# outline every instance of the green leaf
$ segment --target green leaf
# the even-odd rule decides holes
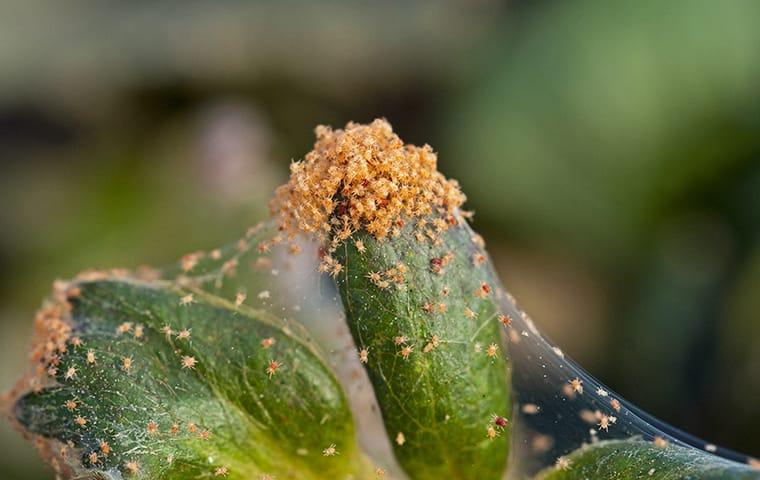
[[[698,479],[702,480],[737,479],[760,479],[760,472],[747,465],[737,463],[691,448],[670,444],[658,446],[653,443],[639,440],[607,441],[579,449],[565,459],[570,461],[563,470],[561,462],[556,467],[539,474],[537,478],[544,480],[579,480],[604,478],[624,480],[635,479],[668,480]]]
[[[365,468],[355,445],[353,424],[347,402],[334,376],[309,344],[269,314],[230,304],[219,298],[169,285],[128,280],[100,280],[80,283],[69,288],[70,313],[64,323],[72,328],[65,350],[53,362],[55,383],[18,399],[13,410],[19,423],[29,432],[42,436],[52,464],[68,474],[117,478],[121,475],[152,479],[228,477],[234,479],[251,479],[267,474],[277,478],[347,478]],[[335,455],[322,454],[334,444]]]
[[[379,241],[365,232],[357,232],[334,252],[335,259],[344,267],[336,279],[345,309],[348,323],[358,349],[367,352],[366,366],[397,458],[412,479],[496,479],[502,476],[508,452],[509,427],[503,428],[494,423],[494,415],[507,419],[510,413],[509,379],[504,352],[500,347],[498,312],[493,299],[495,292],[486,293],[496,282],[489,264],[473,265],[474,256],[483,254],[468,226],[462,221],[445,231],[422,238],[410,220],[396,236]],[[489,427],[499,436],[489,439]]]

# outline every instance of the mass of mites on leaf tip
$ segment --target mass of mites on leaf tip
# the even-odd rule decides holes
[[[441,245],[440,233],[459,222],[454,214],[465,199],[456,181],[447,179],[437,171],[437,159],[430,146],[419,147],[404,144],[385,120],[376,120],[368,125],[349,123],[342,131],[320,126],[315,130],[317,138],[314,148],[302,161],[291,164],[290,182],[278,188],[269,208],[279,225],[279,230],[289,238],[302,234],[312,235],[324,245],[321,255],[320,271],[337,277],[345,268],[330,255],[337,247],[361,230],[368,232],[378,241],[399,236],[407,221],[415,221],[415,237],[418,241]],[[274,239],[259,243],[259,251],[263,253],[283,239]],[[367,250],[363,240],[354,240],[354,246],[361,255]],[[389,288],[389,284],[380,283],[381,288]]]

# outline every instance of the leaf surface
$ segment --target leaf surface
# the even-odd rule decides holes
[[[64,347],[46,367],[53,376],[42,386],[16,400],[13,414],[24,429],[39,436],[54,466],[72,474],[98,475],[116,478],[120,475],[154,479],[222,477],[248,479],[268,474],[278,478],[345,478],[363,467],[355,445],[352,418],[341,388],[316,351],[272,315],[243,307],[237,308],[220,298],[163,284],[123,280],[101,280],[71,285],[63,324],[71,328]]]

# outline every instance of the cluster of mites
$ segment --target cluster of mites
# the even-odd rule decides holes
[[[337,261],[332,255],[338,247],[349,241],[355,232],[351,227],[347,216],[331,218],[330,224],[334,226],[329,242],[321,241],[327,246],[319,249],[320,264],[318,268],[319,272],[329,274],[334,278],[344,271],[344,266]],[[435,246],[440,246],[444,243],[441,234],[453,226],[459,225],[459,220],[453,215],[447,215],[445,219],[441,217],[437,217],[431,220],[419,219],[415,224],[416,228],[414,234],[416,241],[420,243],[430,243]],[[269,253],[273,247],[287,243],[287,251],[291,254],[299,254],[303,250],[296,241],[299,234],[292,233],[279,233],[270,239],[261,241],[257,245],[257,250],[259,254]],[[245,253],[250,247],[248,239],[263,228],[261,224],[248,230],[245,238],[238,241],[238,252]],[[184,256],[181,264],[184,270],[188,271],[195,267],[203,254],[201,252]],[[391,237],[399,237],[405,224],[404,220],[398,218],[390,232]],[[237,258],[226,261],[222,268],[223,273],[231,271],[238,266]],[[353,240],[354,246],[361,253],[367,251],[363,240]],[[403,271],[399,271],[399,276],[392,276],[391,280],[400,285],[403,284]],[[210,258],[217,260],[221,258],[220,250],[210,252]],[[388,287],[392,284],[379,280],[379,285]],[[482,238],[478,235],[473,235],[476,241],[482,242]],[[462,216],[469,216],[471,212],[462,212]],[[376,240],[381,242],[387,240],[384,238]],[[266,267],[266,263],[255,267]]]
[[[332,236],[328,248],[320,251],[321,262],[318,270],[323,273],[328,273],[335,277],[343,271],[343,266],[331,256],[336,249],[350,239],[354,233],[350,226],[348,217],[344,216],[340,221],[337,217],[330,220],[337,226],[342,225]],[[453,226],[459,225],[459,221],[454,215],[450,214],[445,218],[437,217],[429,221],[424,218],[417,220],[413,236],[418,243],[424,244],[429,242],[434,246],[443,246],[443,240],[441,234]],[[405,224],[404,219],[396,219],[390,233],[391,237],[399,237]],[[363,240],[355,240],[354,245],[359,253],[364,253],[366,249]],[[376,241],[386,241],[384,237]]]
[[[315,131],[317,139],[312,150],[303,160],[292,164],[289,182],[278,188],[270,205],[271,213],[278,218],[281,231],[312,234],[322,243],[346,241],[354,231],[365,230],[379,240],[400,231],[399,218],[424,218],[438,212],[450,214],[465,201],[456,181],[446,179],[437,169],[437,157],[430,146],[418,147],[404,144],[385,120],[378,119],[368,125],[349,123],[344,130],[335,130],[320,125]]]
[[[37,322],[38,333],[44,334],[47,340],[36,347],[32,354],[38,361],[38,365],[46,365],[45,374],[53,380],[62,372],[63,381],[75,381],[79,373],[75,367],[69,367],[59,372],[61,357],[70,348],[86,348],[82,339],[77,336],[73,336],[69,316],[72,309],[70,301],[80,296],[80,287],[57,283],[54,288],[54,301],[44,306],[38,313]],[[73,422],[79,428],[86,429],[90,420],[78,412],[83,402],[75,397],[65,401],[63,405],[73,416]],[[86,458],[91,466],[98,466],[113,452],[110,444],[104,440],[98,442],[98,449],[87,454]],[[116,327],[116,335],[130,335],[136,340],[144,339],[145,331],[144,325],[125,322]],[[208,440],[211,436],[211,431],[200,428],[195,422],[188,422],[185,427],[187,433],[201,440]],[[164,326],[162,332],[169,337],[174,336],[178,340],[189,340],[191,336],[190,329],[184,329],[174,332],[170,326]],[[119,368],[127,374],[131,373],[136,365],[133,356],[125,356],[120,359]],[[125,472],[135,474],[141,470],[138,460],[128,460],[122,465]],[[197,363],[194,357],[185,355],[181,357],[180,364],[183,369],[194,369]],[[85,361],[88,366],[98,365],[97,353],[92,349],[86,349]],[[68,457],[69,451],[74,450],[75,445],[71,440],[59,448],[59,455],[64,459]],[[145,424],[146,433],[152,436],[160,433],[158,424],[152,420]],[[34,391],[41,391],[44,383],[39,375],[29,380]],[[168,433],[172,436],[177,436],[183,430],[177,422],[168,427]],[[229,469],[223,465],[214,469],[215,476],[226,476]],[[275,339],[266,339],[261,343],[268,342],[273,343]],[[174,460],[170,455],[166,461],[170,463]],[[57,460],[53,457],[53,466],[57,467]],[[106,278],[104,273],[96,278]]]
[[[395,266],[384,271],[370,272],[365,276],[381,290],[402,289],[406,288],[406,275],[409,267],[399,261]],[[438,218],[429,222],[423,219],[417,222],[418,230],[414,236],[418,242],[440,246],[444,243],[440,234],[457,223]],[[302,250],[292,236],[285,236],[281,232],[270,239],[258,242],[257,249],[259,254],[270,253],[273,247],[285,245],[288,240],[287,252],[292,255],[300,254]],[[318,271],[335,277],[343,271],[343,266],[330,255],[341,243],[335,241],[329,249],[319,249],[318,254],[321,260]],[[493,414],[486,428],[486,435],[490,440],[495,438],[508,426],[508,420],[500,415]],[[454,260],[454,252],[448,252],[438,257],[431,258],[429,264],[430,271],[435,274],[444,275],[446,267]],[[408,359],[415,347],[406,335],[396,335],[392,340],[399,349],[398,354],[404,359]],[[237,251],[242,254],[250,250],[250,240],[263,228],[260,224],[247,230],[246,237],[237,242]],[[204,253],[196,252],[183,257],[180,264],[187,273],[197,266],[199,260],[204,257]],[[500,347],[493,342],[485,348],[478,342],[474,346],[476,352],[482,352],[490,358],[496,358]],[[486,281],[473,291],[473,296],[479,299],[487,299],[494,290]],[[429,302],[421,307],[427,313],[446,313],[446,303],[442,301],[434,303]],[[438,347],[443,342],[438,335],[432,335],[425,344],[421,351],[427,353]],[[253,265],[256,270],[271,270],[272,263],[267,257],[257,257]],[[476,268],[481,266],[488,260],[483,253],[477,252],[472,256],[472,263]],[[363,347],[357,352],[361,364],[368,364],[370,355],[369,348]],[[282,364],[272,359],[267,369],[267,373],[273,376]],[[475,320],[478,314],[470,308],[464,308],[463,317],[469,320]],[[352,240],[356,249],[360,254],[367,252],[363,240]],[[482,249],[485,243],[480,235],[472,234],[472,241]],[[247,299],[245,293],[238,293],[234,303],[237,308]],[[499,315],[498,319],[506,328],[512,321],[508,315]],[[194,301],[193,294],[180,298],[180,304],[187,305]],[[403,432],[398,432],[395,439],[396,443],[401,446],[406,440]],[[215,260],[221,260],[221,253],[216,250],[207,255]],[[322,452],[328,457],[335,454],[333,445]],[[341,242],[350,240],[351,232],[344,230],[345,237],[341,235]],[[258,294],[260,299],[269,298],[269,291],[264,291]],[[440,292],[442,297],[447,297],[450,291],[446,286]],[[238,262],[227,260],[224,264],[237,266]],[[391,235],[396,236],[400,235],[400,231],[393,230]],[[378,469],[378,474],[382,474],[382,469]],[[427,228],[431,224],[433,228]]]
[[[77,380],[79,371],[76,367],[63,368],[60,358],[72,348],[86,348],[83,340],[73,334],[70,317],[72,309],[71,302],[82,294],[78,286],[62,282],[55,282],[52,299],[39,310],[35,321],[37,340],[30,355],[36,366],[35,375],[27,380],[27,387],[36,393],[61,378],[64,382]],[[198,426],[195,422],[187,422],[185,426],[175,423],[168,427],[167,433],[174,437],[185,431],[191,436],[200,440],[210,440],[211,432]],[[86,429],[90,419],[79,413],[83,402],[75,397],[65,401],[62,406],[73,415],[73,423],[79,428]],[[112,446],[104,439],[98,442],[98,449],[86,455],[87,460],[92,467],[98,466],[113,453]],[[145,337],[145,326],[131,322],[123,322],[114,329],[117,336],[129,335],[139,341]],[[76,280],[98,280],[129,277],[130,273],[126,271],[90,271],[79,275]],[[169,325],[164,325],[160,331],[169,339],[173,338],[177,341],[191,341],[191,329],[185,328],[176,331]],[[136,368],[134,356],[122,356],[117,367],[128,375]],[[178,365],[183,369],[194,370],[199,362],[192,355],[182,355]],[[85,364],[94,367],[99,363],[98,355],[95,350],[87,348],[85,354]],[[140,463],[133,459],[124,462],[123,469],[126,473],[137,474],[140,470]],[[283,363],[271,359],[264,371],[270,378],[277,373]],[[75,448],[75,444],[70,440],[61,446],[58,453],[65,460]],[[158,423],[151,419],[144,427],[147,434],[152,436],[161,434]],[[230,473],[227,466],[219,466],[213,470],[214,476],[226,476]],[[185,306],[194,303],[193,293],[179,298],[179,304]],[[267,349],[276,343],[276,338],[270,337],[260,340],[262,348]],[[333,444],[323,450],[324,456],[331,456],[337,453]],[[37,445],[40,450],[48,449],[41,437],[37,437]],[[50,461],[56,471],[60,471],[60,464],[54,456]],[[239,307],[246,298],[238,294],[235,304]],[[166,460],[170,465],[174,458],[170,455]]]
[[[395,266],[383,271],[370,272],[365,275],[379,290],[388,290],[395,287],[400,290],[405,289],[407,267],[399,261]],[[584,421],[596,425],[599,431],[606,431],[617,422],[617,416],[599,411],[582,410],[580,414]],[[448,252],[438,257],[431,258],[429,262],[430,272],[443,276],[446,268],[454,258],[454,252]],[[490,439],[496,438],[508,425],[507,419],[494,413],[486,429],[486,436]],[[440,293],[441,297],[440,301],[425,303],[422,307],[423,312],[444,314],[447,310],[445,299],[449,294],[449,288],[444,286]],[[513,320],[509,314],[497,314],[498,321],[507,329],[510,340],[514,343],[519,342],[521,336],[530,336],[526,330],[519,334],[513,327]],[[583,381],[576,376],[561,387],[561,392],[570,399],[583,394]],[[414,345],[409,344],[409,337],[397,334],[393,339],[394,344],[399,347],[398,354],[405,360],[414,352]],[[320,271],[335,276],[342,271],[342,266],[329,256],[324,255],[320,267]],[[471,294],[478,299],[487,299],[492,292],[492,287],[485,281]],[[439,346],[442,341],[438,335],[432,335],[421,351],[426,354]],[[440,237],[434,234],[424,235],[417,231],[416,239],[421,242],[431,239],[434,245],[441,245]],[[482,252],[475,252],[472,258],[473,267],[480,267],[488,260]],[[521,410],[524,414],[531,415],[540,413],[540,407],[534,404],[523,404]],[[556,464],[557,468],[565,470],[570,468],[571,462],[569,458],[562,456],[557,459]],[[363,346],[358,353],[359,361],[364,364],[369,363],[369,349]],[[499,346],[492,342],[485,350],[487,357],[494,358],[498,354]],[[535,334],[540,335],[526,312],[520,311],[522,319]],[[614,398],[609,398],[610,409],[620,413],[622,407],[620,401]],[[467,320],[475,320],[478,314],[467,306],[462,314]],[[366,249],[362,240],[355,240],[354,245],[357,251],[362,255]],[[471,240],[482,249],[485,245],[481,236],[474,234]],[[663,447],[669,443],[662,437],[655,437],[654,444]],[[406,442],[403,432],[398,432],[396,439],[397,445],[402,445]],[[600,397],[608,397],[609,393],[600,387],[596,392]],[[561,358],[565,355],[556,347],[552,350]],[[476,342],[474,347],[477,353],[482,351],[482,346]],[[516,305],[516,301],[510,294],[506,293],[512,303]],[[442,227],[437,233],[444,231],[448,227]],[[596,435],[596,430],[592,430],[592,435]],[[423,219],[420,225],[426,225]]]
[[[260,223],[248,229],[245,236],[236,243],[236,255],[225,261],[220,271],[224,274],[233,274],[239,263],[239,257],[251,250],[251,241],[264,227],[264,223]],[[217,261],[222,259],[222,252],[217,249],[206,254],[200,251],[183,256],[180,262],[183,272],[188,273],[192,271],[207,254],[210,259]],[[256,249],[260,255],[270,253],[273,247],[285,245],[286,237],[281,234],[277,234],[270,239],[259,242]],[[254,270],[267,271],[274,275],[278,274],[277,270],[272,268],[273,264],[271,260],[265,256],[258,256],[253,264]],[[293,235],[289,235],[286,239],[290,242],[287,247],[287,252],[292,255],[300,254],[303,249],[296,243]],[[267,366],[266,372],[271,379],[284,364],[276,360],[271,360]],[[322,456],[331,457],[339,454],[337,446],[333,443],[322,450]],[[243,292],[237,292],[234,302],[235,309],[239,307],[247,300],[247,294]],[[180,305],[190,305],[195,301],[193,293],[180,297]],[[342,270],[339,265],[333,269],[325,269],[323,262],[319,272],[330,273],[335,276]],[[273,338],[266,338],[261,341],[261,346],[265,349],[269,348],[277,341]],[[374,471],[377,478],[384,478],[387,470],[377,466]],[[258,300],[265,300],[270,298],[269,290],[259,291]],[[401,445],[406,442],[403,433],[399,433],[396,440]],[[363,349],[362,363],[366,363],[368,352]],[[264,474],[260,480],[273,480],[274,477]],[[357,246],[362,253],[365,249],[362,242],[358,241]],[[323,259],[330,259],[329,255],[323,255]],[[224,467],[223,474],[227,474],[228,470]]]
[[[71,310],[70,300],[80,295],[79,287],[57,283],[54,289],[54,301],[47,304],[38,313],[37,326],[44,326],[45,341],[38,343],[31,356],[37,360],[38,372],[54,378],[59,374],[60,356],[71,347],[83,347],[82,339],[72,335],[70,322],[66,319]],[[366,277],[380,290],[405,289],[407,267],[400,262],[388,270],[368,273]],[[600,411],[582,410],[579,414],[583,420],[596,426],[599,431],[607,431],[618,421],[614,414],[606,414]],[[494,440],[508,425],[508,419],[493,413],[486,429],[486,437]],[[441,275],[454,258],[453,251],[430,259],[429,268],[432,273]],[[576,376],[561,387],[562,394],[571,400],[584,392],[583,381]],[[321,258],[320,271],[335,276],[342,271],[342,266],[324,251],[320,251]],[[499,314],[498,321],[505,327],[512,342],[519,342],[521,336],[529,336],[528,331],[516,332],[511,315]],[[431,222],[437,229],[414,235],[419,242],[431,241],[434,245],[442,243],[439,234],[447,229],[439,222]],[[125,321],[115,329],[118,335],[129,334],[139,340],[144,336],[144,326]],[[399,347],[398,354],[405,360],[414,352],[414,346],[404,334],[393,337],[394,344]],[[100,441],[99,450],[88,454],[88,460],[94,467],[112,451],[108,442]],[[192,271],[206,254],[196,252],[183,257],[180,262],[184,272]],[[169,338],[184,341],[191,339],[191,330],[185,329],[176,331],[166,324],[160,331]],[[75,415],[73,422],[83,429],[89,421],[75,412],[81,403],[77,398],[65,402],[64,406]],[[285,243],[284,235],[278,234],[268,241],[260,242],[257,249],[260,254],[268,253],[273,246]],[[246,237],[238,242],[238,251],[241,255],[250,249],[250,240],[261,229],[260,225],[247,230]],[[128,276],[127,272],[112,271],[108,272],[89,272],[78,279],[97,279]],[[424,303],[421,309],[427,313],[446,313],[446,301]],[[194,422],[186,424],[186,431],[202,440],[209,440],[211,433],[207,430],[200,430]],[[484,281],[473,293],[475,298],[486,299],[492,292],[492,287]],[[182,369],[195,369],[198,359],[189,355],[183,355],[178,362]],[[231,275],[238,266],[238,256],[224,262],[220,272]],[[283,365],[272,358],[264,371],[271,379]],[[433,334],[422,349],[424,354],[439,346],[442,340]],[[120,368],[128,374],[134,367],[134,357],[126,356],[121,359]],[[556,460],[555,467],[564,470],[571,468],[572,460],[562,455]],[[525,404],[520,407],[523,414],[531,415],[540,413],[541,408],[534,404]],[[140,465],[135,459],[124,463],[123,468],[128,473],[139,473]],[[255,269],[271,269],[271,261],[265,257],[258,257],[254,265]],[[472,257],[472,266],[479,267],[487,261],[484,254],[477,252]],[[152,420],[144,426],[149,435],[159,435],[159,426]],[[522,319],[534,334],[540,335],[525,311],[520,311]],[[29,380],[30,386],[36,391],[42,390],[43,383],[38,375]],[[495,358],[500,348],[493,342],[484,351],[488,357]],[[369,362],[369,349],[365,347],[358,351],[359,361],[364,364]],[[63,380],[76,379],[77,369],[70,367],[63,371]],[[180,297],[179,305],[188,306],[195,302],[193,293]],[[97,363],[96,353],[89,348],[86,352],[86,364],[93,365]],[[338,454],[335,444],[331,444],[321,452],[325,457]],[[610,397],[609,406],[615,412],[621,412],[620,400]],[[214,471],[215,476],[228,476],[229,467],[219,466]],[[300,254],[301,248],[291,241],[286,250],[291,254]],[[360,254],[367,250],[362,240],[354,240],[354,246]],[[473,321],[478,314],[466,307],[462,316]],[[265,350],[275,343],[275,338],[264,338],[260,344]],[[234,302],[236,308],[246,301],[245,293],[238,293]],[[172,437],[181,431],[180,425],[175,423],[169,427],[168,432]],[[653,439],[656,446],[664,447],[669,444],[665,438],[658,436]],[[221,260],[222,254],[218,249],[207,253],[211,260]],[[403,432],[398,432],[394,441],[401,446],[406,442]],[[66,457],[68,450],[75,446],[70,442],[61,448],[60,455]],[[475,233],[473,240],[477,246],[484,247],[482,238]],[[608,397],[606,389],[598,388],[595,393],[600,397]],[[449,294],[448,287],[443,287],[440,293],[443,300]],[[269,298],[269,291],[259,292],[259,299]],[[384,476],[385,471],[378,467],[376,473],[378,477]],[[716,446],[706,445],[706,451],[716,451]],[[473,346],[478,353],[483,350],[479,343]],[[563,354],[556,346],[553,351],[562,358]],[[535,447],[540,450],[543,442],[537,441]],[[514,305],[516,301],[510,294],[506,294]],[[424,228],[426,223],[422,220],[420,224]],[[592,429],[592,436],[596,435],[596,430]]]
[[[370,272],[365,275],[375,286],[382,290],[394,288],[401,290],[406,289],[406,275],[409,267],[399,261],[395,266],[384,271]],[[440,234],[452,226],[457,224],[456,220],[446,221],[440,218],[429,221],[421,219],[417,222],[418,229],[415,233],[415,239],[421,243],[429,242],[436,247],[444,244]],[[340,242],[333,242],[328,250],[320,249],[318,253],[321,261],[318,268],[319,272],[329,274],[334,277],[343,271],[343,266],[330,255],[342,242],[350,240],[351,232],[346,229],[341,232]],[[454,252],[448,252],[438,257],[430,258],[429,267],[431,272],[438,275],[444,275],[446,267],[454,260]],[[490,440],[495,438],[508,426],[508,420],[501,416],[493,414],[486,428],[486,435]],[[399,349],[398,354],[404,359],[408,359],[415,347],[406,335],[396,335],[392,340]],[[284,244],[286,239],[281,233],[268,240],[259,242],[257,249],[260,254],[269,253],[273,247]],[[447,310],[445,300],[436,303],[428,302],[422,306],[422,310],[429,314],[437,313],[444,314]],[[485,349],[479,342],[474,345],[475,352],[482,352],[490,358],[496,358],[500,347],[495,343],[491,343]],[[487,299],[492,293],[493,289],[486,281],[473,291],[473,296],[479,299]],[[426,342],[422,349],[422,353],[428,353],[443,343],[439,335],[433,335]],[[198,253],[183,257],[183,267],[187,272],[197,264]],[[471,258],[472,263],[476,268],[481,266],[488,260],[483,253],[477,252]],[[366,365],[369,361],[369,348],[363,347],[358,352],[359,361]],[[258,257],[254,265],[258,269],[270,267],[272,263],[265,257]],[[463,317],[469,320],[474,320],[478,317],[475,311],[466,306],[463,312]],[[361,255],[367,251],[363,240],[352,240],[356,249]],[[472,234],[472,242],[483,250],[485,242],[480,235]],[[296,243],[290,243],[286,251],[291,254],[301,254],[301,249]],[[498,315],[499,322],[506,327],[511,325],[512,319],[507,315]],[[243,253],[248,249],[246,238],[238,242],[238,250]],[[402,445],[406,442],[403,432],[399,432],[395,438],[397,445]],[[247,240],[261,229],[260,225],[249,230],[246,236]],[[234,305],[239,306],[246,298],[244,294],[238,293]],[[273,361],[268,371],[272,375],[280,364]],[[443,298],[450,294],[448,287],[443,287],[440,293]],[[391,236],[399,236],[401,231],[393,228]],[[182,299],[192,303],[192,295]],[[288,237],[291,242],[294,238]],[[403,223],[396,226],[402,227]],[[265,290],[264,295],[268,296]]]

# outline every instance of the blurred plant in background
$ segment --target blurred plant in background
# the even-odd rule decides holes
[[[760,134],[760,4],[750,1],[632,2],[613,6],[598,0],[566,2],[470,2],[356,4],[347,2],[225,3],[8,2],[0,6],[0,280],[0,384],[9,386],[24,361],[33,313],[54,277],[69,277],[85,267],[170,263],[179,252],[212,247],[236,237],[244,227],[263,217],[266,200],[286,176],[288,162],[309,151],[311,125],[387,116],[408,142],[438,145],[442,170],[462,181],[480,233],[486,233],[506,284],[556,342],[612,388],[650,412],[697,435],[751,454],[759,455],[760,334]],[[2,423],[0,469],[4,478],[48,478],[32,450]]]

